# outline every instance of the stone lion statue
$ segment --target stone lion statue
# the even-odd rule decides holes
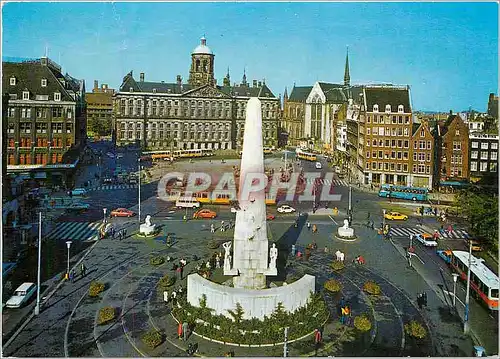
[[[344,229],[348,229],[349,227],[349,223],[348,219],[344,219],[344,223],[343,227]]]

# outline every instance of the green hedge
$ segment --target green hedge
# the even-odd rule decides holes
[[[180,302],[182,307],[173,309],[173,314],[179,321],[194,324],[196,333],[221,341],[243,344],[269,344],[283,341],[283,328],[289,326],[288,336],[289,340],[297,339],[311,332],[316,328],[322,326],[329,317],[329,311],[321,295],[313,293],[308,304],[292,313],[285,312],[283,303],[279,303],[274,312],[263,320],[255,318],[249,319],[243,319],[244,312],[240,305],[230,312],[232,319],[225,316],[212,314],[213,310],[206,306],[206,300],[200,299],[200,307],[194,307],[181,298]],[[204,323],[196,323],[196,319],[204,321]]]

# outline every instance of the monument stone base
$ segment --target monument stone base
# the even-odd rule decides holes
[[[354,230],[353,228],[349,228],[339,227],[338,230],[338,234],[340,237],[349,238],[355,237],[354,234]]]
[[[305,275],[299,280],[285,286],[262,289],[249,289],[229,287],[212,282],[204,278],[197,274],[192,274],[187,277],[187,301],[195,307],[199,307],[202,296],[206,294],[206,306],[213,309],[215,315],[221,314],[227,317],[231,318],[228,310],[235,310],[237,303],[241,305],[244,311],[243,319],[250,319],[254,317],[261,320],[266,316],[270,316],[276,308],[279,302],[283,303],[284,309],[288,312],[293,312],[299,308],[304,306],[308,303],[311,293],[315,293],[315,277],[310,275]]]

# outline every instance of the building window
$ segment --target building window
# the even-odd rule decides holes
[[[29,100],[30,96],[29,95],[29,91],[23,91],[23,100]]]
[[[373,112],[379,112],[379,108],[378,104],[374,104],[373,107]]]
[[[408,160],[408,152],[404,151],[406,152],[403,152],[403,158],[404,160]]]
[[[490,172],[497,172],[497,163],[490,163]]]
[[[423,128],[420,132],[420,137],[425,137],[425,131]]]
[[[488,158],[488,151],[481,151],[481,159],[483,160],[487,160]]]
[[[408,165],[407,164],[403,164],[403,172],[408,172]]]
[[[426,161],[429,162],[431,161],[431,157],[430,153],[427,153],[426,156]]]
[[[481,149],[488,149],[488,142],[482,142],[481,145]]]
[[[477,159],[478,157],[478,151],[471,151],[471,159]]]
[[[496,142],[492,142],[490,148],[493,150],[497,150],[498,148],[498,143]]]
[[[54,94],[54,101],[61,101],[61,94],[57,92],[55,93]]]
[[[461,143],[458,141],[453,141],[453,150],[461,150]]]
[[[403,105],[399,105],[398,108],[398,113],[404,113],[404,106]]]
[[[386,112],[390,113],[391,111],[391,105],[387,104],[385,107],[385,112]]]
[[[430,166],[426,166],[426,174],[430,174]]]
[[[493,160],[497,160],[497,152],[491,152],[490,155],[490,159]]]
[[[372,162],[372,170],[376,170],[377,169],[377,165],[376,162]]]
[[[477,162],[473,161],[472,163],[471,161],[471,171],[477,171]]]
[[[483,172],[487,171],[487,167],[488,163],[486,162],[481,162],[480,165],[480,171]]]
[[[41,87],[46,87],[47,85],[47,79],[43,78],[42,80],[41,78]]]
[[[16,86],[16,79],[13,75],[10,79],[10,85],[14,86],[15,84]]]
[[[474,141],[472,143],[472,148],[478,148],[478,142]]]

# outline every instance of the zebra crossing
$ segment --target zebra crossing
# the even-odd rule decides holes
[[[393,227],[389,230],[391,235],[397,237],[409,237],[410,234],[422,234],[423,230],[418,228],[404,227]],[[450,231],[452,232],[448,234],[448,231],[444,231],[440,236],[441,238],[448,239],[462,239],[469,238],[469,234],[465,230],[458,229]]]
[[[90,241],[95,239],[99,231],[104,224],[101,222],[96,222],[92,223],[86,222],[60,222],[62,223],[57,223],[56,228],[53,230],[45,237],[49,239],[60,240]]]
[[[313,184],[316,182],[323,185],[332,185],[348,187],[349,186],[347,182],[343,180],[338,179],[338,180],[323,179],[307,178],[306,180],[307,184]]]
[[[111,190],[130,189],[136,189],[138,188],[138,184],[118,184],[116,185],[103,185],[95,187],[88,189],[88,191],[92,191]]]

